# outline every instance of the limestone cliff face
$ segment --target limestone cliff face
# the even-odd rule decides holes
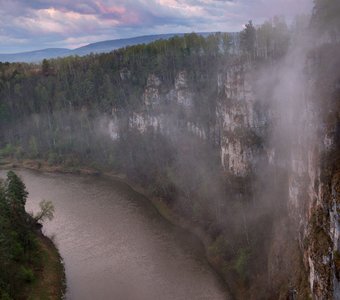
[[[169,95],[174,95],[173,100],[177,102],[178,104],[184,106],[182,107],[191,108],[193,105],[193,93],[189,88],[189,86],[187,77],[187,73],[186,71],[182,71],[177,74],[177,75],[175,79],[175,89],[169,93],[171,94]]]
[[[236,176],[246,176],[259,154],[259,146],[255,140],[250,140],[258,134],[258,130],[262,125],[259,117],[255,111],[255,97],[251,87],[249,66],[237,64],[228,68],[223,74],[219,74],[218,83],[219,100],[217,106],[216,111],[218,122],[218,127],[221,133],[220,139],[221,155],[221,164],[225,170]]]
[[[251,89],[250,78],[245,70],[246,66],[236,65],[227,69],[225,73],[220,73],[216,85],[218,92],[218,96],[216,108],[216,125],[212,128],[208,128],[191,116],[195,114],[193,100],[196,92],[189,87],[186,70],[180,71],[177,75],[173,86],[165,93],[161,92],[162,84],[160,79],[153,74],[149,75],[143,95],[144,109],[138,112],[133,112],[129,118],[129,125],[142,133],[149,128],[166,132],[166,123],[170,126],[180,126],[189,132],[204,140],[213,137],[210,142],[213,144],[218,144],[220,148],[221,166],[227,171],[236,176],[246,176],[259,152],[256,142],[256,136],[260,134],[262,128],[265,124],[264,117],[255,112],[254,106],[256,102]],[[169,120],[167,108],[164,104],[168,104],[175,107],[183,113],[184,119],[178,122],[176,117]]]
[[[318,150],[309,150],[304,156],[305,167],[300,171],[296,166],[294,175],[291,180],[290,187],[290,197],[292,205],[291,212],[295,212],[294,207],[298,206],[297,201],[304,200],[305,209],[303,210],[300,203],[299,212],[300,210],[301,238],[304,260],[309,276],[310,289],[315,299],[340,299],[339,286],[339,213],[339,175],[326,168],[320,157],[326,160],[331,151],[332,147],[327,139],[320,146]]]
[[[146,107],[154,105],[160,104],[160,95],[159,88],[161,84],[161,80],[155,75],[151,73],[148,77],[147,82],[143,96],[144,104]]]
[[[258,160],[274,169],[283,168],[287,171],[288,191],[287,208],[288,218],[295,228],[291,233],[291,240],[285,241],[289,243],[296,238],[299,242],[300,249],[310,286],[310,292],[315,299],[340,299],[339,272],[340,268],[339,235],[339,177],[334,171],[334,166],[324,163],[330,160],[336,151],[334,127],[323,124],[320,120],[320,99],[312,100],[316,85],[312,74],[306,81],[305,90],[299,90],[296,95],[288,94],[296,103],[285,102],[288,108],[282,108],[281,104],[269,104],[269,109],[264,109],[259,112],[257,108],[261,102],[254,88],[254,82],[251,77],[252,71],[250,66],[242,65],[229,67],[225,73],[220,75],[218,84],[220,99],[217,107],[218,125],[221,132],[221,164],[228,173],[238,176],[245,176],[255,168]],[[278,122],[276,118],[292,118],[294,126],[286,125],[275,125],[281,127],[270,125]],[[272,130],[276,136],[269,137],[270,142],[266,141],[266,129]],[[277,135],[284,143],[276,142]],[[281,150],[288,144],[289,151]],[[293,96],[302,97],[298,101]],[[302,110],[299,105],[303,106]]]
[[[293,225],[293,236],[282,237],[281,244],[297,241],[308,278],[310,291],[314,299],[340,299],[340,225],[339,221],[340,201],[339,197],[340,177],[333,174],[325,177],[321,160],[334,150],[334,132],[314,128],[318,133],[317,140],[322,142],[315,143],[314,136],[309,136],[307,128],[317,126],[302,115],[298,116],[301,120],[299,130],[292,128],[294,139],[289,152],[282,156],[282,145],[265,142],[271,129],[271,124],[278,118],[274,107],[265,107],[262,100],[255,90],[254,71],[249,63],[236,63],[218,71],[216,84],[217,96],[215,103],[215,123],[213,127],[209,127],[194,116],[196,91],[190,84],[187,71],[183,70],[178,73],[172,86],[164,86],[160,78],[153,74],[148,77],[142,98],[144,105],[142,109],[129,114],[128,126],[144,133],[150,129],[169,135],[169,128],[176,127],[212,144],[219,151],[221,167],[225,172],[225,176],[234,176],[244,178],[255,172],[259,162],[269,168],[285,169],[287,176],[287,224]],[[111,134],[113,138],[118,138],[117,120],[115,118],[111,125]],[[306,104],[306,115],[316,113]],[[285,255],[278,249],[273,256]],[[291,290],[299,292],[293,281]],[[272,265],[273,270],[281,267]],[[267,261],[274,261],[269,257]],[[283,222],[279,226],[285,226]]]
[[[129,127],[137,130],[141,133],[145,133],[148,128],[154,130],[164,133],[164,134],[169,133],[170,128],[173,128],[178,126],[190,132],[203,139],[206,139],[207,133],[205,129],[198,123],[193,121],[190,116],[193,114],[193,102],[194,92],[189,87],[189,83],[187,77],[187,72],[183,70],[178,73],[173,84],[170,88],[164,86],[160,78],[153,74],[149,74],[143,95],[143,101],[144,105],[141,110],[131,113],[129,119]],[[169,112],[169,107],[176,109],[176,113],[183,112],[184,118],[179,122],[177,116],[172,115],[173,111]]]

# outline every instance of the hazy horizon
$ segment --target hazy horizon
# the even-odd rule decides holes
[[[172,35],[178,35],[194,33],[199,34],[209,34],[214,32],[199,32],[191,31],[189,32],[173,32],[157,34],[149,34],[134,36],[130,36],[119,38],[114,39],[100,40],[87,43],[84,44],[78,47],[54,47],[40,48],[36,48],[29,50],[10,52],[0,52],[0,55],[10,55],[14,54],[27,53],[40,51],[52,49],[63,49],[72,51],[80,48],[88,46],[93,44],[102,43],[113,41],[124,40],[134,39],[153,36]]]

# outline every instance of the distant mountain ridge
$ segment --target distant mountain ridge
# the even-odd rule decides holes
[[[116,49],[122,48],[128,46],[151,43],[152,42],[161,39],[168,39],[175,36],[183,36],[185,33],[177,33],[173,34],[165,34],[153,35],[141,36],[130,38],[119,39],[103,41],[89,44],[75,49],[59,48],[51,48],[25,52],[9,54],[0,54],[0,62],[25,62],[30,63],[39,62],[44,59],[48,59],[68,56],[75,55],[84,56],[93,53],[105,53],[110,52]],[[207,36],[212,33],[206,32],[208,33],[196,33],[203,36]]]

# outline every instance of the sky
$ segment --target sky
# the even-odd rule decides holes
[[[0,0],[0,53],[11,53],[56,47],[69,48],[74,48],[94,42],[113,39],[133,37],[143,35],[166,33],[207,32],[214,32],[218,31],[229,32],[240,31],[246,23],[251,19],[256,25],[276,15],[283,16],[290,20],[295,14],[310,13],[312,5],[312,0],[92,0]]]

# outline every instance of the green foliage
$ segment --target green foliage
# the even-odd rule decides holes
[[[7,292],[4,292],[0,290],[0,300],[11,300],[14,298],[11,298]]]
[[[265,22],[261,25],[255,28],[251,20],[247,25],[246,23],[244,30],[240,34],[240,46],[241,50],[246,56],[249,60],[262,61],[260,60],[276,59],[282,57],[287,51],[290,44],[291,33],[284,19],[280,17],[274,17],[273,19]]]
[[[248,266],[250,257],[250,253],[248,249],[245,249],[241,248],[238,253],[237,257],[234,264],[234,268],[237,273],[241,278],[242,280],[246,280],[249,274],[248,273]]]
[[[8,156],[13,156],[15,152],[15,147],[11,144],[10,143],[6,144],[1,150],[0,148],[0,155],[3,156],[7,157]]]
[[[12,258],[16,261],[21,261],[24,256],[24,249],[22,245],[19,241],[15,241],[18,239],[13,237],[15,236],[12,234],[13,243],[12,241],[10,248],[10,252],[12,256]]]
[[[31,158],[37,158],[39,153],[38,148],[37,141],[35,137],[33,136],[31,136],[29,142],[29,153]]]
[[[53,152],[49,152],[48,155],[47,161],[49,165],[52,165],[60,163],[60,159],[57,153]]]
[[[251,20],[245,26],[244,30],[241,32],[240,39],[241,49],[246,53],[253,57],[255,50],[256,34],[256,30]]]
[[[290,33],[287,24],[283,18],[275,17],[272,21],[267,21],[256,29],[256,56],[261,57],[265,59],[272,58],[279,58],[283,56],[287,52],[290,42]]]
[[[14,206],[15,210],[19,213],[24,213],[25,211],[25,207],[26,201],[28,194],[26,187],[22,180],[12,171],[7,172],[6,189],[6,196],[9,202],[10,206]]]
[[[149,74],[153,73],[160,77],[164,85],[173,84],[176,74],[185,68],[191,73],[189,78],[194,80],[198,79],[200,74],[215,72],[220,61],[224,61],[230,54],[230,37],[223,33],[212,35],[206,38],[193,33],[180,37],[174,37],[169,40],[161,40],[145,45],[138,45],[120,49],[108,54],[94,55],[83,57],[70,57],[52,60],[43,60],[40,71],[35,65],[15,64],[1,66],[5,70],[0,73],[0,82],[4,82],[0,91],[0,115],[7,116],[1,121],[11,122],[35,113],[46,113],[49,118],[53,118],[53,111],[62,109],[67,110],[79,109],[85,107],[98,110],[102,112],[111,113],[112,107],[121,108],[138,108],[143,104],[141,96]],[[52,129],[52,123],[48,123],[49,129]]]
[[[50,66],[48,61],[49,60],[45,59],[42,62],[42,73],[46,76],[48,75],[50,70]]]
[[[0,104],[0,124],[1,122],[5,122],[9,121],[10,117],[10,115],[8,111],[8,107],[5,104],[1,103]],[[0,81],[0,86],[1,84],[1,79]],[[1,86],[0,89],[1,91]]]
[[[19,276],[22,281],[28,283],[32,283],[35,279],[34,273],[33,273],[32,269],[28,268],[29,267],[22,266],[20,270]]]
[[[31,218],[25,211],[25,203],[28,195],[25,185],[19,177],[13,172],[9,170],[6,181],[0,183],[0,275],[0,299],[25,299],[22,295],[25,285],[30,285],[35,279],[34,268],[39,267],[41,258],[36,250],[36,244],[32,226],[33,224]]]

